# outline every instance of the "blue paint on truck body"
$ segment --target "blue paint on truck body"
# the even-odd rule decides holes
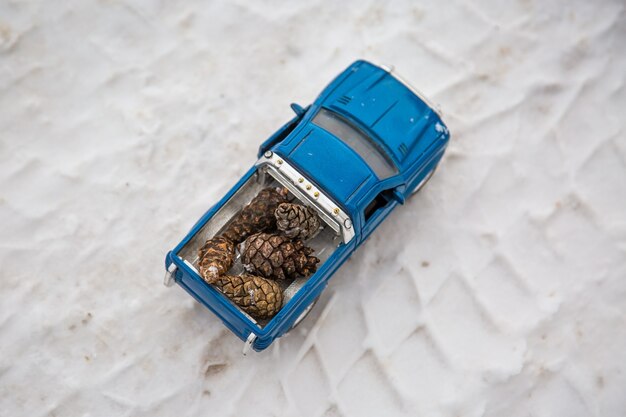
[[[230,330],[244,341],[253,333],[255,337],[252,347],[256,350],[263,350],[277,338],[289,330],[295,321],[320,294],[335,271],[397,205],[402,204],[432,173],[441,159],[449,140],[449,132],[438,114],[419,94],[394,73],[385,68],[360,60],[352,64],[332,81],[311,105],[304,109],[297,105],[291,105],[297,115],[259,146],[259,157],[269,150],[284,159],[333,200],[352,220],[355,236],[348,242],[342,244],[283,308],[262,328],[256,325],[219,292],[205,282],[176,254],[255,172],[256,168],[252,167],[230,191],[198,221],[183,241],[166,256],[166,269],[172,264],[176,265],[175,280],[197,300],[216,314]]]

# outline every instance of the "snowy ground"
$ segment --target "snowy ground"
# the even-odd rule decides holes
[[[0,12],[0,416],[466,416],[626,416],[626,11],[622,1],[499,1],[351,2],[282,2],[106,1],[28,2],[3,0]],[[333,76],[358,57],[391,64],[440,105],[453,137],[441,168],[421,194],[396,212],[334,277],[324,299],[301,327],[262,353],[241,357],[242,342],[179,288],[162,287],[163,258],[205,210],[223,194],[253,162],[258,144],[290,117],[289,102],[308,104]]]

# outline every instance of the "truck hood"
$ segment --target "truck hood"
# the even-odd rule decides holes
[[[382,69],[363,63],[352,70],[348,78],[339,85],[325,100],[325,104],[335,111],[348,117],[352,120],[360,123],[373,134],[373,138],[378,141],[398,163],[402,164],[409,154],[415,151],[425,131],[440,119],[422,100],[391,74]]]

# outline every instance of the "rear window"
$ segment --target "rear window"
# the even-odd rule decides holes
[[[369,166],[374,172],[378,178],[382,180],[398,174],[398,169],[379,146],[369,137],[360,130],[352,125],[344,118],[326,109],[322,108],[313,119],[312,122],[319,127],[327,131],[342,141],[358,154]]]

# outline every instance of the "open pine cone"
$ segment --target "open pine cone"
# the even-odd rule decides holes
[[[265,233],[257,233],[247,238],[244,243],[240,245],[239,249],[243,266],[248,271],[267,278],[280,279],[292,278],[299,274],[306,277],[315,272],[320,259],[310,255],[314,250],[305,246],[301,240],[291,241],[287,236]]]
[[[198,253],[199,259],[198,263],[200,275],[208,282],[217,277],[226,273],[232,267],[235,257],[235,244],[230,240],[222,236],[218,236],[211,239],[207,240],[205,244],[200,248]]]
[[[284,188],[275,188],[269,187],[260,191],[258,195],[235,216],[221,235],[236,243],[240,243],[250,235],[262,231],[274,229],[276,224],[276,219],[274,215],[275,210],[280,203],[286,202],[287,190]]]
[[[232,275],[227,275],[221,276],[213,280],[212,284],[242,309],[256,319],[272,318],[282,307],[283,297],[280,287],[276,282],[249,274],[244,274],[238,276]]]
[[[275,211],[277,228],[286,236],[290,238],[296,238],[306,240],[315,236],[320,231],[320,220],[316,211],[310,207],[292,203],[280,203]]]

